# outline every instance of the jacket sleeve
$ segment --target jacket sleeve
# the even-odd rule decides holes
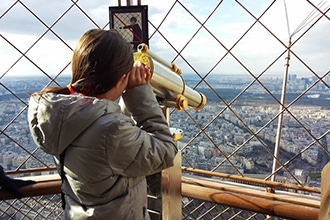
[[[108,153],[109,162],[114,174],[126,176],[143,176],[152,174],[173,165],[173,160],[176,153],[177,149],[175,144],[165,117],[157,101],[150,85],[146,84],[126,91],[123,95],[123,99],[127,109],[131,114],[136,123],[136,125],[130,120],[120,120],[113,124],[109,132],[111,137],[110,137],[109,141],[113,144]]]

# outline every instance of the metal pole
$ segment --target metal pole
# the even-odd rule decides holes
[[[281,135],[283,121],[283,117],[285,106],[286,89],[288,74],[289,65],[290,55],[291,42],[291,38],[290,36],[287,48],[287,52],[286,63],[284,66],[284,70],[283,81],[280,107],[279,111],[280,113],[278,121],[278,125],[277,130],[275,147],[274,152],[273,165],[272,172],[271,181],[275,181],[276,176],[275,172],[277,168],[277,161],[279,152]],[[270,188],[272,189],[268,189],[268,191],[274,192],[274,188]]]
[[[185,172],[189,172],[204,175],[211,176],[208,178],[217,177],[222,178],[226,180],[234,180],[234,182],[245,183],[243,184],[248,184],[252,183],[252,185],[264,185],[268,187],[289,189],[294,190],[298,190],[319,194],[321,193],[320,189],[312,187],[301,185],[292,184],[266,180],[254,178],[250,177],[233,175],[229,174],[210,171],[195,168],[183,167],[182,166],[182,171]],[[186,183],[193,184],[183,178],[181,183]]]

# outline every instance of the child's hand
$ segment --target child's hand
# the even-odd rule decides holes
[[[144,65],[140,62],[136,62],[138,63],[134,64],[133,68],[131,72],[128,76],[129,77],[128,82],[127,89],[133,88],[137,86],[145,84],[150,83],[151,79],[151,74],[149,69]]]

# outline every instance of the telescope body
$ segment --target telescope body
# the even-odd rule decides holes
[[[149,68],[152,74],[151,81],[150,83],[157,98],[162,104],[168,107],[174,107],[180,111],[184,109],[188,106],[196,110],[200,110],[204,107],[206,103],[206,99],[205,95],[187,86],[181,74],[181,70],[176,67],[173,63],[169,64],[154,54],[149,51],[146,44],[138,44],[138,50],[134,54],[134,58],[135,62],[139,61],[145,65]]]

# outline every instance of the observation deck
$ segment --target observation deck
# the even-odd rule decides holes
[[[28,94],[50,86],[67,85],[70,81],[71,71],[70,67],[72,52],[76,42],[85,31],[92,28],[110,29],[111,24],[109,17],[109,7],[118,7],[122,19],[133,15],[142,18],[141,6],[147,6],[148,45],[151,50],[163,59],[178,66],[187,85],[206,96],[207,102],[203,109],[181,109],[169,108],[167,115],[171,127],[181,129],[184,135],[177,141],[180,152],[177,157],[175,166],[161,173],[161,196],[150,195],[149,213],[153,219],[284,219],[317,220],[320,206],[320,176],[322,168],[330,161],[330,74],[328,30],[330,30],[329,2],[321,0],[292,1],[280,0],[247,3],[243,1],[195,1],[188,3],[179,0],[126,2],[73,0],[57,2],[20,0],[2,2],[0,8],[0,129],[0,162],[9,178],[35,180],[35,184],[20,188],[24,198],[19,199],[0,190],[0,219],[61,219],[62,212],[60,191],[61,181],[55,169],[52,158],[36,147],[29,133],[26,117],[28,105]],[[127,30],[117,28],[129,40],[133,34]],[[125,7],[137,6],[138,10],[126,14]]]

